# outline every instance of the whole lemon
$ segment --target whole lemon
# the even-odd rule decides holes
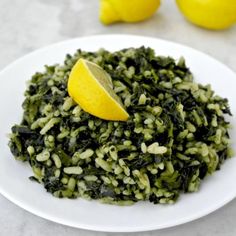
[[[160,0],[100,0],[100,20],[105,24],[110,24],[112,23],[121,21],[126,22],[136,22],[144,20],[152,16],[160,6]]]
[[[231,26],[236,23],[236,0],[176,0],[178,6],[181,11],[188,20],[193,23],[199,26],[209,29],[218,30],[227,28]]]

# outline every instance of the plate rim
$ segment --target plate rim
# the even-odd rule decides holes
[[[52,47],[57,47],[63,44],[69,44],[73,42],[73,41],[82,40],[93,38],[112,37],[124,37],[135,38],[150,39],[159,41],[163,42],[177,46],[178,45],[186,49],[193,51],[202,55],[202,56],[209,57],[207,58],[221,64],[223,66],[229,71],[234,73],[235,74],[236,73],[233,69],[226,65],[218,59],[215,58],[211,55],[202,51],[203,50],[196,49],[188,45],[173,41],[157,37],[151,36],[146,36],[135,34],[94,34],[92,35],[84,36],[72,38],[64,40],[61,40],[57,42],[51,43],[45,46],[41,47],[38,48],[15,59],[5,66],[0,70],[0,75],[10,68],[11,67],[17,64],[22,60],[33,55],[47,50]]]

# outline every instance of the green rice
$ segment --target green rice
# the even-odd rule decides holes
[[[101,49],[96,52],[87,52],[78,50],[73,56],[67,55],[63,65],[45,66],[45,72],[38,72],[33,76],[25,93],[25,100],[23,104],[23,119],[21,123],[13,126],[9,144],[12,153],[17,160],[25,161],[29,163],[34,174],[30,179],[41,183],[47,191],[58,197],[98,199],[105,203],[125,205],[140,201],[149,201],[155,203],[174,203],[181,192],[194,192],[198,190],[201,182],[205,177],[220,169],[221,164],[233,154],[230,148],[229,124],[225,119],[224,114],[231,115],[227,100],[216,95],[209,85],[201,85],[193,81],[193,76],[182,58],[177,61],[170,57],[156,56],[152,49],[143,47],[126,49],[112,53]],[[69,96],[67,90],[67,80],[73,66],[80,57],[98,64],[111,75],[114,90],[121,99],[130,116],[127,122],[117,122],[101,120],[83,111]]]

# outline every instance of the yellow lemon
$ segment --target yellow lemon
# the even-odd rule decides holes
[[[125,110],[119,98],[115,93],[113,89],[110,75],[100,67],[96,64],[91,62],[84,59],[79,59],[72,69],[68,81],[68,92],[75,102],[78,103],[83,110],[93,115],[102,119],[108,120],[121,121],[126,121],[129,116]]]
[[[110,24],[116,22],[122,21],[127,22],[135,22],[144,20],[152,16],[160,6],[160,0],[100,0],[100,20],[105,24]]]
[[[188,20],[193,23],[199,26],[210,29],[217,30],[224,29],[229,27],[236,23],[236,0],[176,0],[178,6],[181,11]]]

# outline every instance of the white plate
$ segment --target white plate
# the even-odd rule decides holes
[[[158,39],[144,37],[121,35],[108,35],[106,36],[95,36],[75,39],[50,46],[34,52],[18,60],[9,66],[0,73],[0,105],[1,109],[0,134],[0,192],[11,201],[23,208],[41,217],[63,224],[80,228],[100,231],[125,232],[141,231],[159,229],[177,225],[188,222],[208,214],[223,206],[236,196],[236,157],[226,161],[221,170],[217,172],[203,181],[200,191],[196,193],[182,195],[177,203],[173,205],[156,205],[146,202],[138,203],[132,206],[122,207],[109,205],[105,205],[95,201],[58,199],[45,192],[44,188],[40,185],[30,181],[27,177],[31,176],[31,171],[26,164],[15,161],[9,150],[7,144],[8,140],[6,134],[10,132],[11,125],[20,121],[22,113],[21,104],[23,100],[23,93],[26,87],[26,81],[30,79],[32,74],[37,71],[42,71],[45,64],[52,64],[62,62],[66,53],[74,53],[79,47],[85,50],[96,50],[103,47],[109,50],[116,50],[129,47],[138,47],[144,45],[154,48],[157,54],[168,55],[178,58],[184,56],[195,77],[196,81],[206,84],[210,83],[215,91],[220,95],[228,98],[233,114],[236,114],[236,76],[229,68],[212,58],[202,53],[190,48],[177,44]],[[235,118],[231,118],[232,123],[236,128],[236,122]],[[232,133],[232,140],[235,140],[235,129]]]

